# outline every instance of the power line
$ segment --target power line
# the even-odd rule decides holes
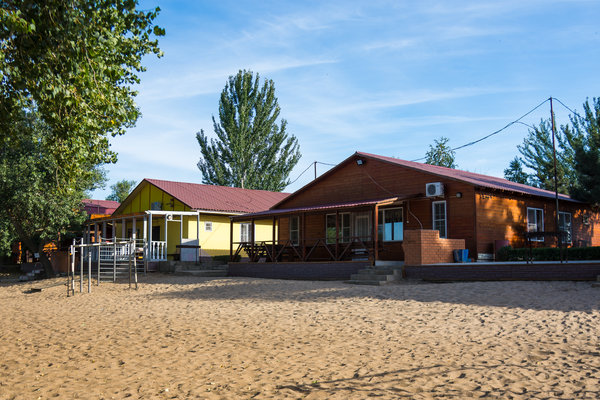
[[[503,131],[513,125],[518,123],[522,123],[519,121],[532,113],[543,105],[551,99],[549,97],[539,104],[517,119],[509,123],[500,129],[493,132],[479,139],[451,149],[451,151],[455,151],[471,146],[489,138]],[[426,157],[422,157],[411,161],[418,161],[428,158]]]
[[[552,98],[555,100],[559,103],[565,108],[575,115],[582,119],[585,119],[582,116],[575,111],[570,108],[564,104],[561,100],[557,98]]]
[[[323,162],[315,161],[311,163],[310,163],[308,167],[295,178],[297,179],[295,179],[288,184],[288,186],[294,183],[304,174],[314,165],[319,164],[329,166],[336,166],[336,164],[327,163]]]
[[[292,181],[286,186],[288,186],[294,183],[307,171],[311,168],[314,163],[314,162],[310,164],[309,165],[300,175],[299,175]]]

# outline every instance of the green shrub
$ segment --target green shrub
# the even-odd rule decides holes
[[[600,247],[574,247],[565,249],[568,260],[600,260]],[[497,261],[524,261],[528,259],[530,254],[530,249],[526,247],[524,248],[513,248],[509,245],[498,250],[497,257]],[[544,247],[546,248],[531,248],[531,255],[534,261],[560,261],[560,249],[555,247],[550,248]]]

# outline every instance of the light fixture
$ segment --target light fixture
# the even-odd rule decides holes
[[[461,198],[462,196],[462,192],[457,192],[456,195],[457,198]]]
[[[361,159],[357,159],[356,162],[358,166],[360,166],[364,164],[364,160]]]

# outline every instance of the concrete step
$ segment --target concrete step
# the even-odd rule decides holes
[[[393,281],[389,281],[369,280],[350,280],[344,282],[348,284],[365,285],[380,286],[389,284],[393,283]]]
[[[383,285],[395,282],[401,279],[402,275],[400,269],[394,269],[383,267],[376,267],[374,268],[360,269],[357,274],[352,274],[350,280],[345,282],[350,284],[373,285]]]
[[[394,269],[382,268],[367,268],[365,269],[361,269],[357,272],[360,273],[368,273],[380,275],[390,275],[394,273]]]
[[[375,268],[400,268],[404,265],[404,261],[388,261],[378,260],[376,261],[375,262]]]
[[[396,277],[392,274],[380,274],[360,273],[356,274],[352,274],[351,276],[351,280],[357,280],[378,281],[392,281],[396,279]]]

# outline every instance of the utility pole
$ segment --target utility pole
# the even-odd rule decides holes
[[[316,181],[317,175],[317,161],[314,161],[314,178]]]
[[[558,244],[560,250],[560,254],[561,264],[563,260],[562,253],[562,236],[559,225],[559,204],[558,193],[557,170],[556,150],[555,139],[555,121],[553,109],[553,98],[550,96],[551,120],[552,133],[553,155],[554,177],[555,201],[556,210],[555,221],[555,225],[557,234]]]

